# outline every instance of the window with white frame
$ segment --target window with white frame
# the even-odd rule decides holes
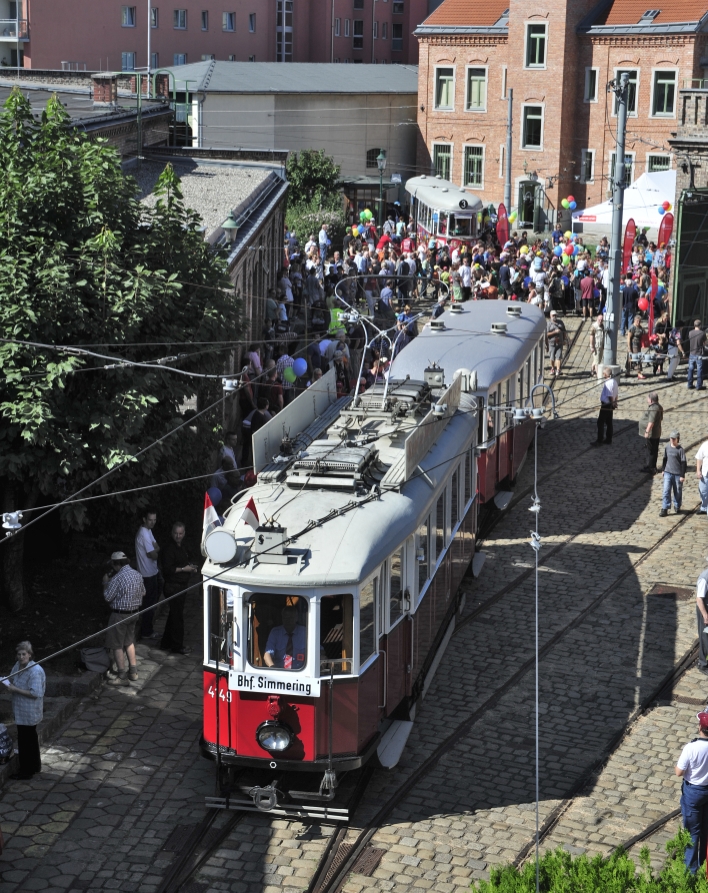
[[[625,153],[625,186],[629,186],[633,181],[635,153]],[[610,155],[610,168],[609,175],[611,188],[614,183],[616,163],[616,152],[612,151]]]
[[[182,65],[187,65],[187,54],[177,53],[173,55],[173,65],[177,66]]]
[[[121,6],[121,23],[122,27],[136,27],[136,6]]]
[[[526,25],[526,41],[525,64],[525,68],[544,68],[546,64],[547,25],[545,23],[541,24],[532,23]]]
[[[339,37],[341,33],[341,19],[339,18],[335,18],[335,23],[334,32],[336,37]]]
[[[378,39],[378,21],[374,21],[373,26],[373,39]]]
[[[159,24],[159,8],[151,7],[150,13],[151,15],[151,27],[154,29],[158,28]]]
[[[590,183],[594,182],[594,174],[595,150],[589,149],[581,149],[580,182],[586,183]]]
[[[502,70],[501,87],[502,85],[501,94],[501,99],[507,99],[507,88],[508,70],[508,66],[502,66]]]
[[[436,110],[452,110],[454,106],[454,69],[451,67],[441,67],[435,69],[435,99],[434,106]]]
[[[388,39],[388,23],[383,21],[382,26],[382,30],[381,39],[385,40]]]
[[[584,101],[587,102],[598,102],[598,81],[599,69],[589,67],[585,69],[585,78]]]
[[[464,149],[463,174],[463,186],[483,188],[484,150],[484,146],[466,145]]]
[[[222,12],[222,31],[229,32],[235,31],[235,12]]]
[[[472,111],[486,111],[487,84],[487,70],[484,68],[467,68],[466,91],[466,109]]]
[[[499,159],[499,178],[505,178],[505,157],[506,147],[504,144],[500,144]]]
[[[617,69],[615,73],[615,78],[618,85],[620,84],[622,75],[626,73],[629,75],[627,99],[627,114],[633,116],[637,116],[637,104],[638,70]],[[613,116],[617,115],[619,104],[619,99],[615,93],[613,108]]]
[[[349,37],[350,35],[350,20],[345,18],[344,23],[344,37]]]
[[[187,9],[175,9],[173,16],[173,29],[186,30],[187,26]],[[202,14],[203,19],[204,14]]]
[[[667,171],[671,169],[671,156],[667,154],[661,154],[651,153],[647,155],[647,172],[651,173],[658,172]]]
[[[159,53],[156,52],[151,54],[151,68],[154,70],[159,68]]]
[[[523,107],[522,112],[522,148],[540,148],[543,144],[543,106],[528,105]]]
[[[363,49],[364,33],[364,20],[353,20],[353,49]]]
[[[447,180],[451,179],[452,144],[441,144],[437,143],[433,145],[433,164],[435,175]]]
[[[121,55],[121,61],[122,71],[134,71],[136,67],[136,52],[123,52]]]
[[[276,62],[292,62],[293,26],[293,0],[276,0]]]
[[[676,70],[659,70],[654,72],[652,90],[652,116],[659,117],[674,117],[675,113],[676,86],[677,76]]]
[[[249,16],[249,33],[256,33],[256,13],[250,13]]]

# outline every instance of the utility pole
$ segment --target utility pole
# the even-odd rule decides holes
[[[147,73],[147,85],[146,83],[147,90],[146,95],[148,99],[150,98],[151,62],[151,4],[152,0],[147,0],[147,65],[146,69]]]
[[[504,193],[504,203],[507,211],[507,215],[511,213],[511,188],[512,166],[512,139],[513,117],[513,89],[507,88],[507,94],[508,106],[507,129],[506,152],[506,163]]]
[[[608,93],[614,94],[617,99],[617,131],[612,204],[612,220],[609,273],[609,286],[606,311],[605,356],[604,366],[617,367],[616,371],[613,367],[613,376],[618,371],[617,362],[617,339],[622,310],[621,302],[620,283],[622,271],[622,234],[625,181],[625,147],[629,73],[622,74],[619,84],[615,79],[608,84]]]

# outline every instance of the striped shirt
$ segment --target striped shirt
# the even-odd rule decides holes
[[[33,661],[29,661],[28,666],[10,681],[18,688],[31,692],[37,697],[31,698],[12,692],[12,702],[14,718],[17,725],[36,726],[43,718],[43,697],[45,692],[46,678],[42,667]],[[21,669],[18,661],[12,668],[12,675]]]
[[[286,368],[295,366],[293,358],[286,354],[277,359],[276,370],[279,377],[281,379],[283,390],[287,390],[292,389],[294,383],[287,381],[284,374]]]
[[[104,597],[113,611],[125,612],[140,609],[145,590],[142,576],[128,565],[124,565],[104,586]]]

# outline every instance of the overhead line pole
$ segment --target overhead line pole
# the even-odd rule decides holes
[[[512,166],[512,141],[513,119],[513,89],[508,88],[507,93],[508,107],[507,128],[506,151],[506,164],[504,194],[504,202],[508,216],[511,212],[511,188]]]
[[[617,132],[612,202],[612,223],[610,253],[609,286],[607,301],[607,316],[605,354],[608,359],[602,364],[613,367],[617,366],[617,351],[618,329],[622,313],[620,286],[622,270],[622,236],[623,214],[626,169],[625,162],[625,148],[629,74],[624,71],[618,84],[615,79],[608,84],[608,92],[617,97]]]

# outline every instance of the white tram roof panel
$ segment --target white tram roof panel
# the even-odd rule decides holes
[[[434,210],[440,210],[463,217],[471,217],[484,208],[481,198],[456,184],[436,176],[421,175],[410,179],[405,184],[405,190],[417,200],[421,201]]]

